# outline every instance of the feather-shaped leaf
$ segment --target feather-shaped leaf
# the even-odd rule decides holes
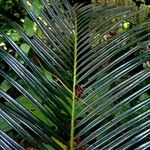
[[[89,150],[104,149],[127,149],[131,148],[140,149],[146,149],[149,145],[149,130],[150,126],[149,117],[149,113],[150,100],[149,96],[150,84],[150,68],[142,65],[150,60],[149,44],[150,30],[150,23],[146,22],[140,23],[129,28],[120,33],[119,30],[121,24],[132,20],[139,12],[134,12],[128,7],[107,6],[76,4],[72,7],[67,0],[42,0],[38,2],[38,7],[34,9],[34,2],[32,7],[24,0],[19,0],[21,7],[26,10],[31,22],[34,23],[40,32],[35,31],[31,34],[27,33],[23,24],[14,22],[7,16],[2,16],[7,23],[16,31],[23,43],[27,45],[27,53],[23,46],[19,46],[17,42],[5,32],[0,30],[0,33],[11,48],[10,49],[20,57],[21,61],[14,55],[1,48],[0,49],[0,58],[12,73],[8,74],[0,67],[0,74],[1,78],[9,83],[11,92],[4,91],[4,89],[0,89],[0,95],[2,100],[0,103],[0,115],[3,120],[20,135],[36,148],[40,150],[52,148],[55,149],[78,149],[85,149]],[[3,149],[14,149],[19,150],[23,148],[5,133],[0,130],[0,144]],[[14,94],[10,93],[15,90]]]

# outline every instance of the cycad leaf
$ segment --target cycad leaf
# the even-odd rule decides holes
[[[31,35],[26,28],[27,23],[20,25],[14,22],[7,16],[2,16],[17,32],[24,45],[27,45],[27,48],[17,45],[12,37],[0,30],[0,33],[9,44],[11,48],[23,61],[19,60],[5,50],[0,49],[0,57],[12,73],[7,75],[1,67],[0,72],[0,76],[11,85],[9,91],[15,90],[16,94],[12,95],[1,89],[0,94],[3,101],[0,104],[0,116],[26,140],[38,149],[47,149],[51,148],[56,149],[85,149],[89,150],[100,149],[125,149],[132,148],[143,149],[148,147],[148,140],[150,123],[149,122],[149,111],[150,101],[149,97],[150,83],[149,79],[150,75],[150,67],[145,68],[143,64],[150,60],[149,44],[150,42],[149,37],[150,23],[146,22],[133,26],[121,33],[118,32],[121,24],[132,20],[138,14],[127,7],[106,6],[77,4],[72,7],[67,0],[53,0],[49,1],[45,0],[37,1],[33,2],[31,7],[25,0],[19,0],[20,5],[26,10],[29,16],[27,16],[28,20],[32,25],[36,24],[37,31],[32,30]],[[0,133],[2,148],[8,149],[23,149],[2,131]],[[35,2],[39,5],[34,9]],[[15,74],[15,78],[11,75]],[[138,143],[143,142],[141,145]]]

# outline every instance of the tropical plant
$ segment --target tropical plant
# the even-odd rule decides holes
[[[150,98],[149,94],[150,84],[149,80],[150,72],[150,68],[146,65],[150,58],[149,44],[150,26],[150,22],[144,22],[137,25],[130,25],[125,29],[120,31],[120,25],[126,23],[131,24],[133,18],[137,12],[132,12],[131,8],[123,7],[76,4],[73,8],[66,0],[41,0],[39,7],[34,10],[31,2],[23,0],[19,0],[20,5],[25,9],[29,16],[28,19],[34,22],[34,35],[25,31],[23,22],[19,23],[11,21],[8,17],[3,14],[3,18],[13,27],[15,32],[19,33],[23,46],[19,43],[16,44],[8,34],[3,31],[0,31],[1,36],[5,39],[5,43],[8,45],[12,52],[0,48],[0,55],[1,61],[9,71],[6,72],[1,66],[0,73],[2,80],[0,92],[1,97],[0,108],[0,129],[0,142],[2,149],[10,150],[15,149],[20,150],[25,149],[6,134],[12,128],[24,139],[25,139],[36,148],[40,150],[47,149],[71,149],[85,149],[89,150],[102,149],[126,149],[130,148],[145,149],[149,147],[149,135],[150,125],[149,114]]]

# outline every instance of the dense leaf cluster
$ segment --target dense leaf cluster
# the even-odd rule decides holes
[[[150,22],[134,22],[137,18],[138,13],[127,7],[108,5],[103,6],[94,4],[76,4],[73,6],[66,0],[37,0],[33,1],[19,0],[20,10],[11,9],[12,17],[2,11],[0,14],[3,20],[1,24],[0,35],[2,42],[0,48],[0,124],[0,144],[3,149],[12,150],[10,149],[22,150],[28,147],[22,146],[24,140],[29,143],[34,147],[40,150],[51,149],[49,150],[68,149],[86,150],[127,149],[145,149],[149,147],[149,138],[150,120],[149,116],[150,94],[150,69],[149,65],[150,57],[150,53],[149,49],[150,43]],[[19,17],[14,14],[20,12]],[[12,5],[9,9],[16,6]],[[13,1],[14,3],[19,1]]]

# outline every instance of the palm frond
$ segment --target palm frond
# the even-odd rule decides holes
[[[67,0],[58,1],[50,0],[52,1],[41,0],[42,9],[39,17],[35,14],[25,0],[19,0],[20,5],[26,10],[31,19],[35,22],[38,29],[42,32],[42,36],[36,33],[31,37],[27,35],[22,25],[11,21],[7,16],[3,16],[5,20],[18,32],[23,41],[29,45],[32,56],[25,54],[18,44],[13,41],[9,35],[0,30],[0,33],[9,44],[14,52],[24,61],[23,65],[15,56],[0,48],[0,57],[7,65],[9,69],[17,75],[17,80],[0,68],[0,76],[10,84],[17,94],[13,96],[0,88],[0,96],[5,101],[0,103],[0,117],[4,120],[19,134],[38,149],[48,149],[46,145],[48,144],[55,149],[85,149],[89,150],[102,149],[126,149],[134,147],[138,149],[142,149],[147,148],[149,144],[148,140],[150,123],[149,120],[149,113],[150,97],[141,97],[150,90],[150,84],[149,80],[150,74],[150,67],[144,68],[143,63],[150,60],[149,44],[150,28],[150,23],[146,22],[136,25],[121,33],[113,33],[110,38],[105,39],[105,36],[117,30],[122,23],[132,19],[137,13],[126,7],[104,6],[77,4],[73,7],[69,4]],[[9,137],[4,131],[0,131],[0,135],[1,139],[0,143],[4,149],[24,149]]]

